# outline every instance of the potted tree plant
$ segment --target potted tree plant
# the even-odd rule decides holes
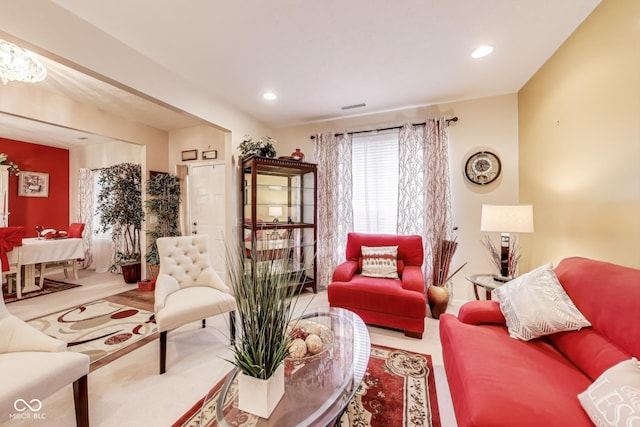
[[[115,263],[111,269],[115,271],[121,270],[126,283],[137,283],[141,277],[141,263],[140,234],[144,213],[142,206],[141,166],[130,163],[121,163],[102,170],[99,176],[99,187],[97,213],[100,217],[100,231],[105,232],[111,231],[113,243],[117,249]]]
[[[148,265],[149,273],[153,280],[156,277],[159,263],[159,258],[156,240],[161,237],[177,236],[181,235],[179,224],[179,212],[181,192],[181,186],[180,179],[177,175],[168,173],[157,173],[146,182],[146,190],[148,198],[145,202],[150,219],[150,223],[155,226],[146,232],[149,239],[149,244],[145,259]]]

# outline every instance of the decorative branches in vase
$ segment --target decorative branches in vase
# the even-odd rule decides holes
[[[427,291],[427,295],[429,304],[433,317],[437,319],[441,314],[445,312],[451,295],[447,285],[450,279],[464,267],[466,263],[461,266],[451,274],[449,274],[452,260],[458,245],[455,237],[449,239],[446,235],[446,230],[443,230],[434,245],[433,258],[432,280]],[[455,226],[453,231],[458,230]]]
[[[508,273],[508,277],[516,277],[517,268],[521,255],[517,237],[512,237],[509,242],[509,249],[507,263]],[[489,252],[490,260],[500,273],[502,266],[501,253],[501,249],[497,248],[489,237],[490,236],[486,236],[481,242]]]

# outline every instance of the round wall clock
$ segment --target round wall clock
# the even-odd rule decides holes
[[[469,157],[466,163],[464,172],[467,179],[472,183],[480,185],[486,185],[496,180],[500,174],[501,170],[501,162],[497,155],[493,153],[485,151],[481,151],[476,153]]]

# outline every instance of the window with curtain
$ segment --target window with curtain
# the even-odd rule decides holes
[[[398,195],[398,131],[381,133],[352,135],[352,189],[353,221],[354,231],[366,233],[381,233],[396,234],[397,227]]]

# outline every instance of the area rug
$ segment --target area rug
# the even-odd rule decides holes
[[[337,425],[344,427],[388,427],[392,426],[415,427],[441,427],[431,356],[380,346],[372,345],[370,358],[365,376],[361,385]],[[173,425],[173,427],[194,427],[198,426],[217,427],[217,422],[211,418],[216,412],[217,400],[224,381],[224,377],[205,397],[199,401],[177,421]],[[248,414],[242,414],[232,425],[239,427],[254,426],[259,418]],[[200,418],[204,413],[204,419]]]
[[[154,322],[153,313],[136,308],[104,300],[99,300],[28,321],[28,323],[48,335],[67,342],[67,351],[74,351],[89,355],[91,363],[95,362],[143,339],[152,335],[158,330]]]
[[[43,289],[27,293],[23,293],[21,299],[18,299],[15,291],[9,294],[6,283],[2,285],[2,290],[5,303],[9,303],[39,296],[49,294],[74,288],[81,286],[81,285],[57,281],[45,278],[44,280]]]

